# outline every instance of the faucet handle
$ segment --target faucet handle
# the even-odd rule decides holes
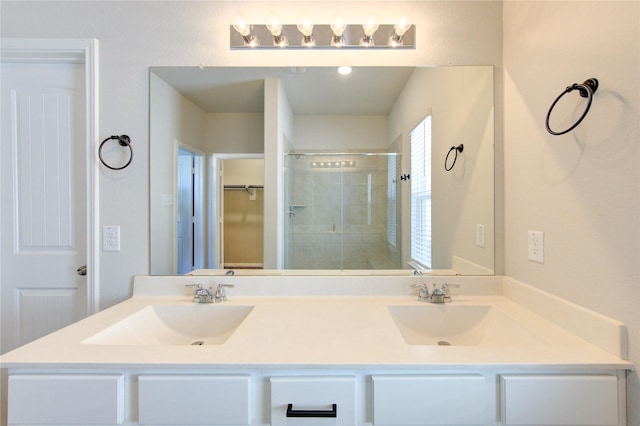
[[[196,287],[196,291],[202,289],[203,287],[204,286],[200,283],[191,283],[189,284],[185,284],[185,287]]]
[[[444,301],[449,303],[452,299],[451,300],[450,288],[458,288],[461,286],[458,284],[453,284],[444,283],[441,287],[444,293]]]
[[[231,288],[235,286],[232,284],[219,283],[217,286],[217,290],[225,291],[224,290],[224,288]]]
[[[227,284],[221,283],[217,285],[215,297],[217,302],[218,301],[226,301],[227,299],[225,288],[230,288],[235,286],[232,284]]]
[[[430,297],[428,289],[426,284],[422,283],[424,284],[413,284],[412,287],[419,288],[418,299],[420,301],[428,301]]]
[[[460,286],[459,284],[455,284],[444,283],[441,287],[445,292],[448,297],[450,293],[450,288],[460,288]]]

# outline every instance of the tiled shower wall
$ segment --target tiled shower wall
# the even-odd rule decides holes
[[[387,175],[389,155],[288,155],[287,175],[287,230],[286,267],[292,269],[396,269],[388,254],[391,247],[387,240]]]

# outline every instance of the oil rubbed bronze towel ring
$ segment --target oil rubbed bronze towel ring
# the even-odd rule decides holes
[[[459,144],[458,146],[452,146],[448,152],[446,157],[445,159],[444,166],[446,171],[451,171],[453,168],[457,160],[458,154],[463,152],[464,146],[463,144]],[[449,167],[448,168],[448,164],[449,158],[452,152],[455,154],[453,160],[453,161]]]
[[[112,170],[121,170],[129,166],[133,159],[133,149],[132,149],[130,137],[126,135],[122,135],[118,136],[111,136],[102,141],[99,147],[99,158],[103,165]],[[124,147],[128,147],[130,152],[130,156],[127,162],[123,165],[119,167],[115,167],[110,165],[105,162],[102,156],[102,152],[103,146],[110,140],[117,140],[120,145]]]
[[[593,95],[596,91],[598,87],[598,80],[595,78],[590,78],[582,84],[575,83],[572,85],[567,87],[554,101],[548,111],[545,122],[546,128],[549,133],[553,135],[561,135],[567,133],[580,124],[587,114],[591,106]],[[577,121],[571,126],[565,130],[561,131],[555,131],[550,128],[549,121],[553,109],[557,103],[564,95],[569,93],[574,90],[578,90],[581,97],[587,98],[587,103],[584,111]]]

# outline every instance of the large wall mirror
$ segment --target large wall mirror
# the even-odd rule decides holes
[[[424,273],[452,275],[489,275],[494,273],[494,104],[493,68],[489,66],[457,66],[453,67],[354,67],[349,74],[340,74],[337,67],[151,67],[150,72],[150,272],[155,275],[182,274],[201,269],[233,269],[237,273],[300,273],[407,274],[418,268]]]

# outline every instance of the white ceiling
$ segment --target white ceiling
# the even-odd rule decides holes
[[[387,115],[414,69],[413,67],[355,67],[350,75],[340,75],[337,71],[337,67],[317,67],[295,68],[269,67],[152,67],[151,71],[195,103],[206,112],[262,112],[264,108],[264,78],[274,78],[280,80],[295,114],[341,114],[364,115]]]

